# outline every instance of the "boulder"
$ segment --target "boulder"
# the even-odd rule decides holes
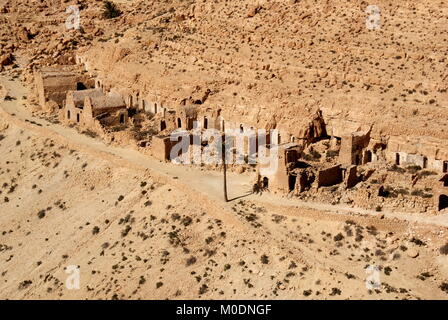
[[[31,36],[29,32],[26,28],[20,28],[17,33],[17,38],[21,41],[26,42],[30,40],[31,38]]]
[[[1,56],[0,57],[0,66],[7,66],[13,64],[14,58],[12,54],[10,53],[6,54],[5,54]]]
[[[259,5],[255,5],[251,7],[250,7],[247,13],[247,17],[249,18],[253,17],[260,11],[262,7]]]
[[[412,248],[407,251],[407,255],[412,258],[415,258],[419,256],[419,253],[417,249],[413,248]]]

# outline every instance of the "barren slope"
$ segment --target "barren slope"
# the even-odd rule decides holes
[[[1,298],[162,298],[329,298],[447,298],[439,287],[448,276],[446,268],[447,257],[438,253],[446,231],[427,227],[414,227],[406,223],[358,217],[349,221],[341,215],[322,214],[316,211],[272,206],[265,207],[250,201],[236,201],[226,207],[203,201],[192,192],[182,190],[158,179],[144,169],[74,150],[69,146],[10,124],[2,123],[0,147],[2,156],[0,176],[1,188],[0,221],[0,286]],[[364,268],[368,265],[380,265],[383,288],[370,296],[365,285],[366,274]],[[81,290],[66,290],[64,267],[79,264],[81,272]],[[427,245],[419,246],[412,241],[409,233],[422,235]],[[411,258],[408,253],[418,249],[419,257]]]

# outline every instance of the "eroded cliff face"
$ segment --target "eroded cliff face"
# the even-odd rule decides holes
[[[381,1],[377,4],[381,10],[381,30],[369,30],[366,25],[365,3],[358,1],[343,3],[329,1],[317,3],[305,0],[297,2],[264,1],[254,6],[251,1],[192,1],[178,6],[174,1],[171,10],[161,10],[150,19],[142,19],[148,11],[141,3],[136,5],[120,19],[130,26],[122,34],[105,38],[80,52],[90,69],[97,71],[109,85],[141,92],[169,107],[176,108],[184,99],[188,99],[197,87],[211,92],[201,107],[220,109],[228,119],[236,118],[252,126],[267,128],[275,124],[282,130],[307,138],[308,126],[317,110],[322,110],[329,135],[342,136],[372,125],[372,137],[379,140],[386,136],[427,136],[442,140],[448,137],[444,107],[448,98],[445,85],[446,71],[446,31],[440,24],[448,12],[446,6],[436,6],[434,1],[395,4],[391,1]]]

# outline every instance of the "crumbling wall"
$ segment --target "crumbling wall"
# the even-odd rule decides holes
[[[344,184],[347,189],[354,187],[359,181],[359,179],[357,175],[357,167],[356,165],[352,165],[345,168],[344,173]]]
[[[153,157],[162,161],[169,161],[170,159],[170,154],[172,146],[172,143],[169,136],[155,136],[152,138],[151,147],[151,152]]]
[[[62,107],[68,91],[72,90],[87,89],[95,86],[94,79],[91,79],[88,75],[82,73],[73,66],[58,66],[56,67],[50,67],[44,68],[34,73],[35,88],[37,93],[40,106],[44,108],[47,101],[54,101],[61,107]]]
[[[324,120],[322,116],[322,113],[319,109],[316,113],[316,114],[305,131],[304,136],[303,138],[309,143],[315,142],[321,138],[325,137],[327,136],[326,125]]]
[[[434,197],[433,195],[435,209],[439,211],[448,208],[448,175],[444,174],[439,180],[438,178],[438,184],[433,187]]]
[[[289,192],[289,176],[288,169],[285,156],[286,154],[284,149],[279,148],[278,153],[278,167],[276,171],[271,173],[260,179],[267,178],[269,185],[269,190],[273,192],[280,192],[285,193]],[[269,164],[260,164],[261,167],[269,167]]]
[[[295,189],[295,193],[297,194],[305,191],[309,189],[312,185],[315,179],[315,175],[312,169],[307,168],[305,169],[301,169],[296,171],[297,179],[296,177]]]
[[[398,137],[394,136],[389,138],[385,155],[387,161],[395,164],[404,166],[411,165],[417,165],[422,168],[434,170],[442,173],[444,169],[444,161],[448,161],[448,146],[446,142],[442,143],[437,140],[424,137]]]
[[[317,175],[317,186],[319,187],[326,186],[330,186],[341,183],[342,181],[342,170],[340,165],[336,165],[325,169],[322,169],[318,170]]]
[[[341,141],[341,145],[339,155],[339,160],[341,164],[350,165],[357,165],[364,164],[370,161],[372,157],[370,151],[366,150],[369,144],[370,140],[370,130],[365,133],[359,132],[355,132],[348,135],[342,137]]]

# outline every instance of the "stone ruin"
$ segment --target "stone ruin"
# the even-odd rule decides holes
[[[438,178],[438,183],[435,188],[434,197],[434,204],[436,208],[440,211],[444,209],[448,208],[448,174],[444,174],[439,180]]]
[[[119,94],[113,93],[105,93],[100,89],[87,89],[89,90],[75,91],[68,91],[65,105],[61,110],[59,115],[61,120],[67,123],[81,125],[81,126],[93,129],[99,127],[104,128],[127,124],[129,117],[127,108],[123,99]]]
[[[107,80],[78,66],[62,66],[58,67],[45,68],[35,73],[35,82],[40,104],[43,110],[54,110],[49,105],[57,106],[59,118],[65,123],[78,126],[102,133],[113,131],[117,128],[131,127],[139,114],[146,114],[155,126],[155,131],[149,142],[141,144],[156,158],[162,161],[169,161],[172,148],[175,144],[169,137],[174,130],[182,130],[191,137],[193,130],[215,129],[221,132],[225,127],[239,131],[243,134],[250,130],[257,130],[257,124],[250,114],[235,117],[219,109],[202,105],[211,93],[207,90],[180,100],[180,104],[171,106],[149,94],[144,94],[139,90],[132,90],[112,87]],[[371,138],[372,127],[341,130],[333,125],[329,129],[322,110],[317,109],[313,116],[301,120],[302,126],[294,129],[292,134],[281,122],[266,122],[260,129],[279,129],[278,143],[271,143],[269,134],[264,144],[269,148],[277,148],[279,153],[279,168],[275,173],[264,176],[259,175],[257,182],[261,188],[268,189],[273,192],[299,194],[307,190],[343,184],[345,188],[352,188],[362,179],[358,174],[358,167],[371,163],[393,163],[400,166],[413,165],[442,172],[448,172],[448,148],[435,141],[420,140],[410,137],[402,138],[391,136],[380,140]],[[331,147],[327,150],[323,150],[327,158],[323,161],[309,161],[309,151],[323,141],[327,141]],[[446,207],[446,189],[441,188],[435,197],[439,211]],[[245,137],[245,159],[257,156],[257,150],[248,150],[248,139],[255,139],[259,145],[258,136]],[[200,140],[201,147],[210,142]]]
[[[43,110],[51,112],[56,106],[60,109],[62,107],[68,91],[73,90],[81,90],[93,87],[93,81],[89,77],[82,73],[80,71],[76,66],[55,66],[53,67],[46,67],[41,69],[34,74],[36,94],[38,98],[39,103]]]

